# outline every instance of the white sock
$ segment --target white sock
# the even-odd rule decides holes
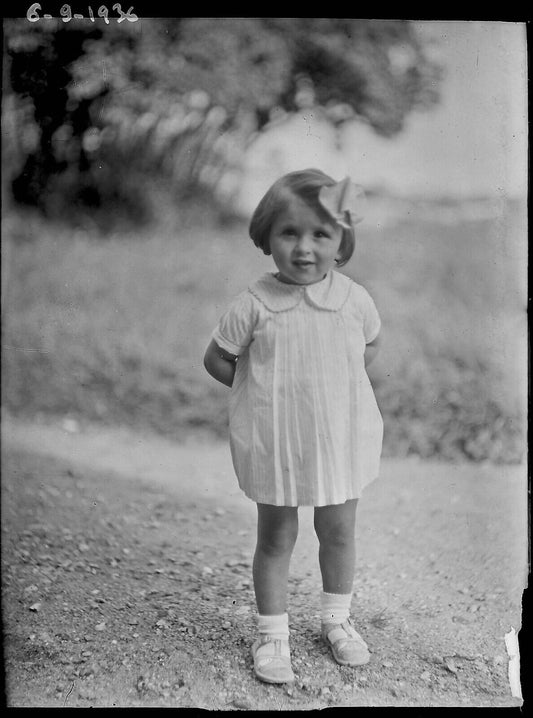
[[[264,615],[258,614],[257,619],[257,623],[259,634],[271,636],[276,639],[286,639],[289,637],[288,618],[288,613],[284,613],[279,615]]]
[[[346,594],[332,594],[323,591],[321,597],[321,621],[324,623],[334,623],[339,624],[347,620],[350,614],[350,610],[352,593]]]

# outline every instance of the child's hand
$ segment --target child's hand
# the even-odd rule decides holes
[[[372,342],[367,343],[364,356],[365,367],[369,365],[375,358],[379,350],[381,342],[381,338],[379,334]]]
[[[211,340],[204,357],[204,365],[208,373],[217,380],[229,387],[233,386],[232,385],[236,367],[236,357],[220,347],[214,340]]]

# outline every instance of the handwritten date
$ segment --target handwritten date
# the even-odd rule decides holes
[[[133,6],[129,8],[126,12],[123,12],[120,3],[116,3],[112,6],[112,10],[116,11],[118,17],[116,19],[118,24],[125,21],[136,22],[139,18],[133,12]],[[26,16],[27,20],[31,22],[38,22],[41,18],[48,19],[52,19],[51,15],[46,13],[42,15],[39,14],[42,8],[39,3],[33,3],[28,9]],[[84,15],[77,13],[72,13],[70,5],[64,4],[59,11],[63,22],[66,23],[73,19],[84,19]],[[110,20],[109,11],[105,5],[101,5],[97,11],[97,16],[104,19],[105,24],[109,24]],[[95,23],[95,16],[92,7],[88,5],[88,16],[91,21]]]

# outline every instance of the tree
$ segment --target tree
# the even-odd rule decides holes
[[[319,105],[335,125],[354,119],[368,122],[376,132],[389,137],[399,132],[409,112],[436,104],[441,70],[410,21],[313,18],[163,18],[121,23],[52,20],[32,25],[19,20],[5,21],[6,50],[11,61],[10,83],[17,100],[15,110],[24,121],[16,124],[18,133],[28,133],[28,124],[37,127],[38,138],[25,155],[24,165],[12,184],[16,201],[39,205],[44,212],[61,211],[61,206],[107,206],[143,209],[148,178],[165,177],[179,197],[202,188],[212,191],[231,167],[238,169],[247,142],[277,114],[294,112],[303,105]],[[33,102],[33,118],[29,117],[28,102]]]

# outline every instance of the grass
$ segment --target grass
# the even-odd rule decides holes
[[[91,230],[73,230],[45,223],[33,215],[4,217],[2,249],[3,407],[19,416],[65,416],[144,427],[177,439],[200,429],[222,436],[227,434],[226,389],[212,380],[203,369],[203,354],[212,330],[231,298],[254,278],[274,265],[251,244],[244,225],[214,227],[208,222],[184,229],[171,214],[150,230],[101,238]],[[366,286],[375,298],[383,321],[383,350],[369,371],[385,421],[385,455],[510,462],[523,460],[526,384],[526,264],[524,260],[527,232],[525,208],[508,204],[496,218],[459,218],[452,225],[419,214],[414,206],[384,227],[370,221],[360,233],[356,253],[343,271]]]

